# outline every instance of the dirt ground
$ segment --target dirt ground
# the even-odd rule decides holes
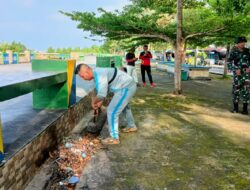
[[[109,146],[107,150],[100,151],[90,162],[84,170],[81,181],[78,185],[78,189],[87,190],[179,190],[201,190],[206,189],[231,190],[235,189],[240,190],[250,190],[250,116],[245,116],[238,114],[233,114],[228,111],[231,107],[231,80],[221,80],[220,77],[213,76],[211,81],[197,81],[193,80],[183,82],[184,96],[176,96],[172,95],[173,87],[173,78],[162,72],[154,72],[154,77],[157,87],[155,88],[139,88],[136,95],[133,100],[132,107],[139,131],[132,134],[121,134],[121,145]]]

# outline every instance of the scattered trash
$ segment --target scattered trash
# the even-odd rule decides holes
[[[93,143],[96,144],[100,143],[100,140],[99,139],[95,139],[94,138]]]
[[[50,153],[50,158],[53,159],[51,169],[52,175],[49,181],[48,189],[53,190],[74,190],[76,185],[79,181],[79,176],[81,176],[82,171],[85,166],[90,159],[94,156],[98,149],[101,149],[102,147],[100,140],[96,136],[89,134],[85,135],[87,136],[74,138],[73,137],[65,139],[63,145],[59,146],[58,150]]]
[[[66,172],[70,172],[73,171],[71,167],[66,167],[65,170]]]
[[[88,156],[84,153],[82,153],[82,157],[85,158]]]
[[[75,184],[79,183],[79,177],[75,176],[71,176],[73,177],[70,177],[68,183],[71,184]]]
[[[62,186],[65,184],[63,182],[59,182],[59,185]]]
[[[66,143],[65,146],[67,148],[71,148],[72,147],[71,143]]]

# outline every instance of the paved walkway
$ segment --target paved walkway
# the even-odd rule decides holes
[[[132,106],[139,130],[136,134],[121,134],[121,144],[108,147],[108,150],[102,150],[96,156],[88,165],[85,169],[82,177],[81,184],[78,185],[78,189],[119,190],[181,190],[189,189],[191,190],[216,189],[220,190],[225,189],[250,190],[250,116],[234,115],[229,112],[230,106],[230,101],[231,81],[215,79],[211,81],[188,81],[183,83],[184,96],[177,97],[172,95],[173,87],[173,79],[168,77],[165,73],[158,73],[154,72],[154,76],[157,86],[155,89],[149,88],[139,88],[136,96],[133,101]]]

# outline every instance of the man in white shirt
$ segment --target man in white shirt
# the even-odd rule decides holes
[[[101,107],[104,99],[107,95],[109,91],[115,93],[107,109],[107,114],[110,136],[102,141],[103,144],[120,144],[119,137],[119,115],[123,112],[125,112],[127,124],[127,127],[122,130],[124,132],[134,132],[138,130],[135,124],[133,115],[131,110],[129,106],[129,103],[136,91],[136,84],[132,77],[122,71],[118,70],[115,68],[97,68],[93,69],[85,64],[81,64],[77,66],[75,73],[85,80],[90,80],[94,79],[96,87],[96,92],[97,92],[96,96],[92,100],[92,107],[96,110]]]
[[[133,48],[132,47],[126,55],[126,57],[127,67],[126,65],[128,75],[130,75],[134,80],[138,85],[138,79],[135,66],[135,62],[139,59],[135,57],[135,49]]]

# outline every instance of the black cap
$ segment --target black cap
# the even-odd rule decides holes
[[[238,43],[247,42],[247,41],[246,37],[238,37],[235,39],[235,43],[238,44]]]

